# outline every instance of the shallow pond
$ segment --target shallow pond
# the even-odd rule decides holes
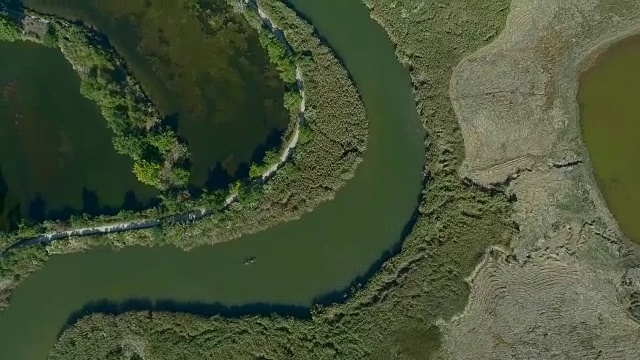
[[[580,77],[579,99],[581,114],[582,135],[588,149],[596,180],[603,195],[610,209],[624,233],[634,241],[640,242],[640,221],[638,221],[638,210],[640,203],[640,130],[640,36],[636,36],[612,45],[607,51],[599,56],[595,65]]]
[[[158,308],[234,314],[246,312],[278,310],[296,314],[306,312],[314,300],[339,301],[343,291],[355,281],[373,273],[410,227],[410,221],[418,204],[424,161],[424,133],[415,107],[409,74],[396,59],[394,47],[384,30],[369,17],[368,8],[359,0],[329,0],[321,1],[295,0],[294,4],[312,23],[345,63],[361,93],[370,122],[370,136],[367,150],[354,178],[329,202],[324,203],[297,221],[281,224],[263,232],[226,243],[196,249],[188,253],[172,248],[129,248],[116,252],[98,250],[54,257],[40,270],[32,275],[15,291],[10,307],[0,314],[0,359],[45,359],[65,323],[73,320],[78,311],[133,306],[151,301]],[[253,264],[245,265],[245,260],[255,258]]]
[[[59,50],[28,42],[0,42],[0,215],[0,229],[6,230],[21,218],[39,221],[49,218],[65,218],[74,213],[88,213],[95,214],[116,212],[122,207],[138,209],[156,195],[156,191],[138,182],[132,172],[132,160],[116,153],[111,142],[111,133],[96,104],[80,95],[80,78]]]
[[[226,1],[202,0],[201,5],[220,15],[208,20],[198,18],[188,9],[194,2],[190,0],[129,0],[125,1],[47,0],[24,0],[25,5],[36,10],[72,19],[81,19],[105,33],[111,42],[125,58],[133,73],[162,113],[178,125],[179,134],[187,140],[191,152],[192,170],[191,182],[198,188],[206,187],[211,188],[224,187],[236,176],[240,177],[248,175],[248,163],[261,159],[265,145],[279,146],[282,132],[289,122],[289,116],[283,105],[284,86],[260,44],[256,33],[241,16],[220,10],[226,7]]]

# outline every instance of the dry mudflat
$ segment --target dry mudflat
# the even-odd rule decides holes
[[[622,234],[606,207],[592,175],[588,154],[581,139],[577,94],[579,74],[611,43],[628,35],[640,33],[640,2],[633,0],[513,0],[505,28],[492,43],[465,58],[455,69],[451,80],[450,95],[464,136],[465,160],[459,174],[485,186],[505,185],[514,200],[515,215],[520,231],[509,248],[492,248],[470,278],[471,294],[465,311],[447,322],[443,322],[445,357],[456,359],[640,359],[640,265],[639,247]]]

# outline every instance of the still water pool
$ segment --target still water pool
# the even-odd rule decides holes
[[[640,242],[640,221],[638,221],[638,210],[640,202],[640,111],[640,36],[635,36],[624,40],[611,46],[607,51],[599,56],[595,65],[582,74],[580,81],[579,98],[583,139],[588,149],[595,177],[602,194],[623,232],[634,241]]]

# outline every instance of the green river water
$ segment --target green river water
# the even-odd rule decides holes
[[[101,250],[53,257],[44,268],[31,276],[15,291],[10,307],[0,314],[0,359],[45,359],[58,334],[75,313],[103,299],[119,304],[135,299],[153,302],[158,308],[207,309],[221,312],[275,310],[291,311],[308,308],[312,302],[336,291],[341,292],[357,278],[368,274],[399,241],[416,208],[421,187],[421,176],[424,159],[423,130],[415,108],[408,72],[397,61],[392,44],[381,27],[369,18],[368,9],[358,0],[336,0],[326,1],[296,0],[292,4],[311,21],[344,62],[361,92],[370,122],[370,136],[365,158],[354,177],[336,196],[299,220],[279,225],[264,232],[219,245],[199,248],[187,253],[173,248],[128,248],[118,252]],[[178,304],[170,306],[157,302],[170,299]],[[249,256],[257,260],[249,266],[243,264]],[[214,306],[192,306],[195,302]]]
[[[640,143],[637,138],[640,133],[640,102],[637,97],[640,92],[640,35],[622,41],[613,45],[597,59],[597,63],[581,76],[579,94],[583,138],[588,150],[596,179],[602,194],[623,232],[634,241],[640,242],[640,223],[638,219],[638,204],[640,204]]]

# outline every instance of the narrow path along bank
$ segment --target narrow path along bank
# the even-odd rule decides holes
[[[252,305],[263,304],[262,309],[305,309],[316,299],[347,288],[356,277],[365,275],[376,261],[398,241],[418,202],[424,160],[423,131],[417,116],[408,74],[396,59],[393,46],[382,29],[370,19],[366,7],[357,0],[332,0],[319,2],[295,1],[294,5],[312,22],[345,64],[358,88],[368,113],[370,134],[367,150],[354,178],[329,202],[325,202],[299,220],[282,224],[260,233],[222,244],[198,248],[186,253],[171,247],[145,248],[127,248],[117,252],[101,250],[52,257],[43,269],[30,276],[15,292],[10,306],[0,316],[0,359],[44,359],[67,321],[83,309],[99,310],[102,299],[120,305],[131,299],[170,300],[183,304],[197,302],[221,306],[240,306],[248,312],[261,307]],[[251,265],[243,265],[251,257],[256,259]]]

